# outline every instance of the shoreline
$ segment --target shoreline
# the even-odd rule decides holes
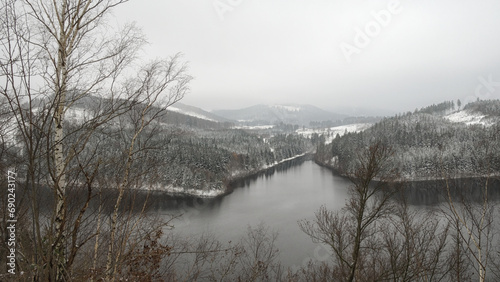
[[[306,153],[300,154],[290,158],[285,159],[268,166],[262,168],[258,170],[256,170],[243,174],[237,175],[233,177],[227,182],[226,189],[226,193],[220,196],[223,196],[232,193],[235,187],[234,186],[240,182],[256,177],[267,172],[275,169],[281,165],[304,158],[305,159],[309,158],[313,158],[314,154],[310,152]]]
[[[403,182],[412,183],[423,182],[444,181],[449,180],[472,179],[485,179],[500,178],[500,174],[496,173],[497,174],[493,173],[489,175],[483,175],[465,174],[445,177],[441,176],[437,177],[438,176],[419,177],[407,178],[400,178],[394,181],[394,183],[405,183]],[[349,178],[348,176],[344,174],[337,168],[327,163],[321,161],[314,157],[314,162],[320,166],[328,169],[336,175],[340,177]],[[374,179],[375,182],[380,182],[380,180]]]
[[[224,180],[224,189],[218,190],[210,190],[188,189],[180,187],[168,187],[152,189],[149,191],[159,192],[174,196],[183,196],[199,198],[214,198],[223,197],[229,194],[231,194],[238,184],[242,182],[259,176],[277,168],[281,165],[304,158],[305,159],[313,160],[316,164],[329,170],[337,176],[349,179],[349,177],[344,174],[337,168],[327,163],[322,162],[315,158],[313,152],[307,152],[282,160],[271,165],[262,166],[260,169],[256,170],[237,173]],[[450,177],[429,177],[407,178],[402,178],[398,179],[393,183],[420,183],[451,180],[470,179],[477,179],[496,178],[500,177],[499,173],[481,176],[473,175],[461,175]],[[380,180],[374,179],[375,183]]]
[[[224,190],[210,190],[188,189],[181,187],[158,187],[154,189],[144,189],[154,192],[161,192],[173,196],[186,196],[200,198],[216,198],[225,196],[233,192],[234,188],[233,186],[239,182],[256,177],[262,174],[274,169],[279,166],[302,158],[311,158],[315,155],[311,152],[306,152],[274,163],[271,165],[266,165],[261,167],[260,169],[238,173],[224,180]]]

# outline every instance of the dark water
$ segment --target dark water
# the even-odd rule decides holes
[[[248,226],[256,226],[260,223],[264,223],[279,233],[277,244],[281,254],[280,260],[286,266],[299,266],[310,260],[322,261],[329,258],[329,254],[323,246],[313,243],[310,238],[300,230],[297,221],[304,219],[313,219],[315,212],[323,205],[332,210],[339,210],[344,206],[347,196],[347,188],[350,183],[347,179],[335,175],[327,169],[317,165],[312,161],[303,161],[299,163],[291,163],[286,166],[240,183],[231,194],[215,199],[196,199],[188,197],[164,197],[154,205],[156,211],[166,215],[184,215],[174,222],[176,232],[185,236],[195,236],[206,232],[214,234],[223,242],[234,241],[245,235]],[[442,203],[442,193],[447,184],[442,181],[408,183],[405,193],[409,203],[416,208],[428,208]],[[474,199],[480,200],[482,195],[474,188],[485,184],[480,180],[454,180],[449,183],[452,190],[459,186],[468,191],[465,195]],[[499,189],[492,189],[488,190],[492,200],[498,200],[500,196]]]
[[[288,168],[268,173],[242,183],[231,194],[215,199],[207,199],[177,198],[163,201],[161,205],[157,206],[158,211],[167,214],[183,214],[180,220],[174,222],[175,231],[189,236],[206,232],[214,233],[222,242],[235,241],[245,234],[248,226],[256,226],[263,223],[279,233],[277,244],[281,254],[281,260],[286,266],[301,265],[305,259],[323,259],[327,254],[324,248],[311,242],[309,237],[300,230],[297,221],[304,219],[311,219],[322,204],[331,209],[339,209],[344,206],[347,195],[346,190],[348,180],[335,176],[328,170],[317,165],[311,161],[306,161],[300,164],[293,164]]]

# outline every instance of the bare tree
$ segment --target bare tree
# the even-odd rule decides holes
[[[491,136],[486,135],[475,144],[474,158],[477,165],[476,169],[480,174],[462,182],[470,181],[471,184],[463,183],[455,187],[451,178],[443,170],[442,175],[445,180],[444,198],[446,204],[442,213],[449,221],[455,232],[454,241],[454,250],[451,256],[453,268],[453,279],[459,281],[463,278],[469,276],[469,266],[471,266],[479,281],[485,281],[497,274],[491,270],[490,264],[495,264],[493,248],[498,236],[498,227],[493,224],[497,211],[496,206],[490,198],[491,190],[490,186],[493,179],[491,178],[495,155],[492,153],[497,150],[498,143],[490,141],[495,140],[499,133],[497,129],[485,132]]]
[[[167,106],[176,102],[183,97],[188,80],[184,76],[182,67],[180,70],[176,67],[177,62],[174,57],[172,61],[156,62],[148,66],[140,72],[137,83],[130,85],[131,94],[144,99],[129,112],[132,116],[131,121],[136,121],[133,123],[134,129],[130,141],[126,155],[126,161],[123,173],[123,177],[118,187],[119,193],[115,205],[111,221],[111,232],[106,267],[106,273],[107,280],[111,280],[118,264],[122,252],[114,253],[113,251],[117,225],[118,214],[123,195],[125,191],[129,186],[131,170],[136,154],[143,149],[137,143],[139,138],[145,129],[155,120],[165,113],[165,107],[156,107],[155,105],[159,102],[160,96],[166,88],[170,90],[170,94]],[[171,84],[175,84],[174,88],[168,88]]]
[[[394,214],[387,221],[381,225],[381,234],[380,239],[382,243],[381,255],[386,274],[386,278],[395,281],[446,281],[450,269],[447,257],[447,241],[449,233],[449,225],[445,220],[440,220],[438,216],[434,210],[424,211],[412,209],[409,207],[403,194],[400,194],[397,207]]]
[[[277,260],[279,252],[275,244],[278,234],[277,232],[272,232],[269,227],[265,226],[262,222],[257,227],[247,227],[247,235],[243,237],[240,243],[244,254],[238,259],[240,266],[237,272],[238,276],[238,280],[247,281],[264,281],[275,280],[279,278],[282,270]]]
[[[441,220],[433,209],[426,212],[414,210],[407,205],[404,190],[405,185],[400,181],[398,173],[391,165],[392,151],[379,142],[358,155],[357,165],[349,175],[353,185],[349,187],[349,197],[344,208],[339,211],[331,211],[322,206],[313,221],[299,221],[300,228],[315,241],[329,246],[332,250],[333,267],[326,263],[309,265],[293,275],[288,275],[294,280],[298,277],[313,277],[319,281],[331,279],[342,281],[441,281],[449,279],[451,269],[448,257],[448,243],[450,224],[445,220]]]
[[[331,211],[322,206],[316,214],[314,222],[305,221],[299,222],[300,228],[316,242],[327,244],[333,251],[335,259],[334,271],[336,278],[345,281],[367,281],[383,275],[376,267],[376,260],[379,248],[376,237],[379,232],[376,227],[381,220],[388,217],[395,209],[394,205],[390,200],[394,190],[388,184],[397,179],[397,172],[389,166],[392,152],[389,148],[380,143],[376,143],[358,155],[358,167],[353,171],[348,173],[353,184],[349,188],[350,197],[347,201],[346,206],[339,212]]]
[[[149,149],[147,142],[137,143],[143,135],[152,135],[152,121],[162,118],[167,107],[181,99],[187,91],[190,78],[186,73],[186,67],[179,62],[179,56],[146,64],[133,78],[126,75],[136,66],[136,53],[145,43],[143,36],[134,25],[125,26],[121,31],[114,33],[105,23],[109,11],[127,0],[97,0],[23,1],[3,0],[1,8],[2,20],[0,66],[2,82],[0,93],[6,101],[15,123],[23,153],[24,186],[30,192],[33,252],[26,256],[26,264],[35,279],[59,281],[69,279],[72,266],[82,246],[99,233],[100,227],[93,231],[84,233],[82,228],[91,229],[88,225],[96,214],[89,214],[88,208],[91,201],[97,193],[98,180],[107,176],[103,167],[110,164],[111,159],[125,164],[118,182],[119,193],[114,210],[119,209],[125,189],[141,186],[134,178],[142,172],[136,172],[132,177],[130,171],[139,153]],[[92,145],[107,131],[124,132],[120,151],[125,160],[118,158],[102,159],[104,150]],[[53,213],[41,216],[39,188],[47,185],[53,190]],[[85,196],[68,210],[69,192],[80,190],[86,191]],[[68,114],[77,110],[84,113],[79,123],[69,123]],[[119,122],[126,114],[129,118],[128,125]],[[111,226],[116,226],[117,218],[113,215]],[[114,249],[114,242],[109,241],[110,250]]]
[[[467,258],[470,262],[478,276],[478,281],[487,281],[487,274],[492,257],[493,245],[497,236],[494,229],[495,207],[489,200],[488,191],[489,179],[484,180],[484,189],[480,189],[479,193],[481,199],[477,203],[473,198],[470,191],[464,191],[464,187],[457,189],[452,189],[449,179],[446,179],[446,208],[442,212],[448,219],[454,228],[455,234],[455,248],[453,254],[453,263],[455,271],[454,279],[460,280],[467,272],[467,264],[463,261],[463,257]]]

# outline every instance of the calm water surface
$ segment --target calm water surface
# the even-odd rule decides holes
[[[256,226],[263,223],[279,233],[277,241],[277,246],[280,251],[280,260],[284,266],[299,266],[310,260],[323,260],[328,259],[328,254],[323,246],[313,243],[309,237],[299,229],[297,222],[303,219],[313,219],[316,211],[323,205],[332,210],[340,210],[344,205],[347,198],[347,188],[350,183],[347,179],[334,175],[331,171],[316,164],[312,161],[290,162],[279,170],[256,177],[241,184],[231,194],[215,199],[197,199],[186,197],[164,198],[157,207],[158,211],[166,215],[184,215],[179,219],[172,223],[176,226],[174,232],[183,236],[198,236],[204,233],[214,234],[222,242],[237,241],[247,233],[248,226]],[[406,195],[412,208],[425,209],[434,207],[440,203],[438,195],[444,186],[444,182],[440,181],[410,183],[407,188]],[[483,199],[476,188],[482,185],[475,180],[456,180],[456,186],[462,189],[471,189],[467,196],[478,200]],[[500,199],[500,184],[496,181],[494,189],[489,189],[490,199],[496,201]]]
[[[191,236],[209,232],[217,236],[222,242],[235,241],[245,235],[248,226],[256,226],[263,223],[279,233],[277,245],[280,251],[280,260],[285,266],[301,265],[305,259],[320,259],[327,256],[325,249],[318,245],[313,243],[309,237],[299,229],[297,221],[304,219],[311,219],[322,204],[330,209],[339,209],[343,207],[347,196],[347,187],[349,180],[333,175],[331,171],[317,165],[312,161],[306,161],[301,164],[294,164],[289,168],[266,175],[262,175],[235,188],[231,194],[217,199],[192,199],[178,200],[165,204],[163,212],[169,214],[183,214],[182,218],[174,223],[176,232]]]

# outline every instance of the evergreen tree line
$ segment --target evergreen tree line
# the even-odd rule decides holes
[[[263,138],[251,133],[236,129],[229,129],[206,131],[188,131],[171,129],[170,133],[162,139],[165,143],[154,155],[158,162],[163,163],[160,184],[166,186],[183,187],[181,188],[207,190],[211,189],[224,190],[230,181],[236,178],[254,173],[289,158],[306,153],[310,150],[311,144],[309,140],[298,135],[280,134],[267,138]]]
[[[143,185],[164,188],[170,186],[187,189],[211,190],[224,190],[229,182],[238,177],[251,174],[289,158],[309,152],[312,146],[310,140],[297,134],[290,134],[280,133],[264,137],[238,129],[233,129],[221,126],[210,127],[205,124],[200,128],[195,125],[200,123],[194,118],[188,120],[196,120],[193,124],[182,123],[174,126],[170,121],[171,113],[161,119],[152,127],[144,130],[145,136],[138,139],[139,143],[147,144],[147,150],[141,150],[135,153],[135,157],[142,161],[132,164],[132,170],[141,171],[140,167],[145,163],[154,164],[154,168],[141,176]],[[91,154],[104,161],[98,172],[105,177],[112,179],[121,173],[113,163],[126,158],[124,148],[127,138],[134,133],[134,126],[128,123],[127,117],[122,117],[95,131],[89,138],[87,147],[80,154],[91,158]],[[18,147],[9,147],[9,152],[4,152],[12,154],[12,160],[19,160],[26,159],[26,149]],[[69,119],[65,122],[69,132],[80,130],[81,123],[85,123],[84,119]],[[68,145],[78,141],[78,134],[69,134],[67,138]],[[18,168],[20,174],[26,173],[27,167],[21,163]],[[46,159],[40,157],[40,167],[47,167]],[[80,175],[76,181],[84,182],[84,175]],[[8,147],[2,143],[2,149]]]
[[[425,108],[421,110],[384,119],[363,132],[351,133],[336,137],[331,144],[324,146],[319,146],[316,157],[319,161],[344,171],[352,170],[356,165],[356,155],[359,150],[366,147],[374,140],[379,140],[394,149],[395,155],[394,161],[397,167],[401,167],[401,177],[408,179],[418,179],[452,177],[482,176],[499,173],[500,169],[500,123],[494,123],[489,126],[478,124],[469,125],[462,123],[452,122],[443,117],[443,113],[453,108],[453,103],[447,102],[441,104]],[[477,114],[493,118],[500,116],[500,101],[479,101],[465,106],[464,110],[472,114]]]

